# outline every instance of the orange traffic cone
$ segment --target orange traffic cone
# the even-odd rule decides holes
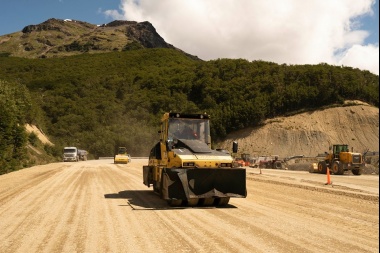
[[[327,170],[327,181],[326,185],[330,185],[331,184],[330,171],[328,167]]]

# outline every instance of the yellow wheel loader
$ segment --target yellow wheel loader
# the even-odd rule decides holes
[[[209,114],[193,114],[171,113],[164,113],[161,121],[160,140],[151,150],[149,157],[149,164],[143,167],[143,182],[147,187],[153,186],[153,191],[157,193],[161,198],[167,200],[169,205],[174,206],[190,206],[227,205],[231,197],[244,198],[247,196],[246,184],[246,172],[245,168],[238,168],[233,166],[233,158],[229,153],[211,149]],[[234,141],[233,152],[237,152],[237,143]]]
[[[118,148],[118,152],[114,157],[114,164],[124,163],[126,164],[130,162],[130,158],[127,152],[127,151],[126,147],[120,147]]]
[[[316,170],[310,170],[318,173],[327,174],[327,168],[329,168],[331,173],[337,175],[342,175],[346,171],[351,171],[355,175],[361,175],[365,165],[363,157],[361,153],[354,153],[353,150],[349,151],[349,146],[346,144],[335,144],[329,147],[330,153],[325,152],[326,156],[323,161],[319,161]]]

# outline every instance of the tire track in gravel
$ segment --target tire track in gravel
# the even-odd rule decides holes
[[[52,212],[51,208],[54,208],[54,205],[61,203],[60,199],[56,200],[61,194],[52,192],[56,187],[58,177],[62,182],[69,170],[60,170],[59,173],[53,173],[49,175],[55,175],[46,180],[40,180],[35,181],[35,185],[28,184],[28,187],[24,186],[21,193],[17,194],[17,197],[6,204],[13,207],[8,210],[7,221],[3,222],[2,223],[7,230],[12,230],[12,237],[17,238],[17,242],[7,246],[5,252],[25,252],[30,251],[37,247],[35,237],[39,238],[44,235],[45,229],[52,226],[51,221],[46,219],[46,217],[51,217]],[[10,222],[9,227],[4,223],[8,221]]]
[[[142,182],[142,165],[134,165],[134,168],[128,168],[128,166],[120,167],[126,173],[128,173],[127,183],[123,191],[119,192],[121,198],[125,198],[129,202],[135,203],[136,202],[145,207],[153,206],[153,209],[148,210],[146,209],[142,209],[138,210],[134,209],[130,206],[127,207],[133,218],[131,226],[136,229],[142,231],[142,233],[137,235],[140,238],[136,245],[145,245],[145,247],[141,248],[139,252],[146,252],[150,251],[161,252],[168,252],[168,249],[178,252],[183,252],[184,245],[186,245],[184,240],[180,237],[178,233],[174,232],[168,228],[170,221],[160,222],[162,216],[166,217],[168,213],[167,204],[152,192],[152,188],[148,189]],[[171,215],[164,220],[170,219]],[[153,235],[152,231],[157,231]]]
[[[292,241],[288,234],[279,233],[276,237],[272,231],[276,231],[278,224],[284,223],[283,219],[291,221],[285,224],[288,228],[293,226],[294,233],[304,235],[314,235],[318,238],[323,238],[327,235],[322,232],[318,235],[315,230],[320,231],[324,231],[327,227],[333,230],[327,238],[334,238],[335,234],[339,238],[347,238],[345,234],[338,229],[334,230],[329,223],[334,224],[350,217],[355,217],[359,215],[358,219],[362,230],[366,230],[372,223],[366,224],[361,221],[366,218],[360,217],[360,214],[365,216],[365,212],[361,211],[356,211],[351,209],[347,210],[335,218],[335,220],[326,220],[326,216],[330,216],[335,217],[334,212],[342,212],[339,209],[329,208],[329,206],[333,206],[337,199],[334,191],[323,192],[321,198],[321,204],[326,198],[326,193],[332,200],[321,208],[327,211],[319,213],[317,219],[313,216],[313,210],[315,206],[313,198],[295,198],[291,201],[293,195],[297,195],[295,191],[305,191],[306,195],[312,188],[295,186],[290,184],[273,184],[273,181],[266,181],[265,183],[269,184],[271,188],[279,188],[274,190],[267,189],[275,200],[271,204],[269,199],[270,208],[266,208],[254,206],[247,209],[251,210],[261,210],[261,214],[258,217],[266,216],[269,212],[271,215],[269,221],[275,221],[273,227],[266,225],[262,227],[255,226],[256,222],[248,225],[255,228],[247,234],[265,234],[269,237],[275,238],[275,240],[271,239],[271,247],[264,249],[269,250],[277,247],[279,251],[285,246],[295,252],[301,252],[305,251],[312,246],[314,252],[330,250],[328,244],[319,245],[321,243],[315,241],[297,237]],[[354,243],[347,243],[346,240],[340,241],[340,248],[348,250],[356,249],[360,250],[364,245],[356,245],[355,242],[357,239],[356,232],[362,233],[357,227],[353,232],[353,236],[348,237]],[[236,217],[246,217],[246,215],[229,215],[234,211],[228,210],[223,218],[228,219],[235,219],[234,224],[241,224],[236,227],[243,227],[247,223],[244,218],[236,220]],[[298,216],[303,216],[309,221],[310,227],[304,224],[300,224],[292,225]],[[372,237],[368,234],[359,239],[366,241],[366,236],[370,236],[366,243],[370,245],[376,235],[372,229]],[[294,210],[289,211],[288,206],[291,204],[301,207]],[[238,201],[242,203],[242,209],[247,201],[234,199],[230,202]],[[201,222],[205,227],[211,227],[208,223],[206,219]],[[352,222],[346,222],[347,229],[352,227]],[[235,241],[234,239],[234,244],[238,244],[239,238],[242,238],[240,234]],[[306,208],[310,212],[305,214],[302,210]],[[181,221],[179,220],[168,224],[177,224]],[[346,197],[340,202],[347,202]],[[306,230],[302,233],[296,232],[300,230]],[[279,242],[276,247],[273,241]],[[348,196],[352,196],[356,197],[356,195],[348,194]],[[283,193],[284,188],[289,190]],[[373,220],[373,217],[369,217],[368,220]],[[300,241],[304,242],[300,247]],[[256,241],[253,245],[259,245]],[[196,217],[203,217],[201,214]],[[255,188],[261,188],[256,185]],[[276,217],[282,217],[277,220]],[[265,196],[265,192],[261,192]],[[224,210],[219,208],[216,210]],[[215,230],[220,231],[220,228]],[[244,246],[239,247],[244,249]],[[218,220],[216,223],[220,223]],[[182,231],[180,227],[179,231]],[[199,229],[196,231],[199,233]],[[375,247],[377,245],[371,245]],[[209,233],[210,231],[204,233]]]
[[[273,180],[264,180],[258,184],[270,185],[270,189],[260,192],[260,196],[265,196],[265,200],[263,206],[249,205],[243,213],[237,215],[232,211],[228,209],[214,209],[224,212],[222,220],[213,221],[211,225],[206,222],[211,218],[203,219],[204,215],[193,215],[196,217],[200,217],[201,221],[198,225],[197,219],[191,222],[197,224],[192,230],[196,231],[201,234],[209,234],[213,232],[205,230],[202,232],[201,228],[205,227],[223,234],[228,234],[229,229],[225,230],[226,220],[233,219],[232,224],[236,224],[238,228],[247,228],[240,234],[236,238],[232,236],[231,245],[239,245],[240,249],[248,248],[253,249],[256,247],[265,251],[281,251],[285,249],[292,249],[292,252],[302,252],[307,251],[311,248],[311,252],[329,251],[331,246],[314,239],[313,237],[330,239],[331,238],[338,237],[333,243],[334,247],[338,248],[344,251],[352,249],[362,250],[366,247],[369,251],[377,245],[372,242],[376,237],[376,231],[373,230],[373,226],[379,223],[373,222],[375,218],[371,215],[367,216],[365,210],[356,210],[341,208],[334,208],[339,197],[340,191],[337,196],[335,191],[326,191],[318,192],[320,195],[315,205],[315,198],[294,197],[302,191],[307,193],[314,190],[314,187],[301,187],[294,185]],[[243,238],[245,234],[258,234],[262,237],[266,237],[271,242],[270,247],[266,246],[265,239],[260,246],[260,242],[256,241],[247,248],[246,242],[238,242]],[[247,222],[246,213],[252,213],[252,211],[269,223],[251,222]],[[344,198],[339,201],[338,206],[353,199],[362,201],[361,196],[350,194],[343,194]],[[230,203],[239,202],[239,210],[244,208],[250,197],[250,192],[248,192],[248,199],[231,199]],[[181,215],[182,218],[173,222],[167,221],[174,230],[182,231],[183,227],[178,227],[173,224],[179,224],[182,219],[186,220],[185,216]],[[342,232],[340,228],[336,229],[331,224],[347,220],[343,225],[349,229]],[[355,228],[355,221],[349,220],[348,217],[358,217],[357,220],[361,228]],[[289,237],[289,233],[281,232],[281,228],[287,231],[291,229],[296,236]],[[356,234],[363,234],[360,239],[364,244],[355,244],[358,238]],[[261,189],[256,182],[252,182],[251,189]],[[376,201],[370,198],[374,210],[379,209],[376,206]],[[320,214],[314,214],[315,207],[323,210]],[[213,242],[218,241],[217,236],[213,235],[213,237],[209,239]],[[327,203],[324,203],[326,196],[330,196],[331,200]],[[216,229],[213,224],[224,224]],[[298,208],[289,210],[289,204]],[[300,217],[303,218],[301,223],[295,223]],[[195,240],[201,242],[204,237],[200,237]],[[351,233],[347,240],[347,230]],[[211,243],[213,249],[219,247]],[[247,241],[255,241],[251,238],[246,238]],[[362,222],[363,219],[368,220],[367,224]],[[238,234],[236,227],[233,234]],[[309,238],[304,235],[314,235]],[[343,211],[346,211],[338,215],[335,214]],[[274,200],[268,197],[268,193]],[[192,250],[200,249],[195,247]],[[288,188],[288,192],[283,190]],[[265,206],[270,204],[270,208]],[[367,230],[367,234],[362,233]],[[223,239],[224,242],[229,239]],[[185,234],[190,233],[186,231]]]
[[[366,201],[370,201],[375,202],[373,203],[379,202],[379,196],[370,195],[366,194],[361,194],[363,191],[355,189],[347,188],[337,186],[333,186],[337,189],[331,188],[322,188],[320,182],[319,184],[320,186],[310,186],[298,184],[294,183],[295,184],[285,182],[281,182],[277,180],[266,179],[262,178],[255,177],[249,174],[247,176],[247,180],[251,180],[259,182],[265,182],[277,185],[285,185],[291,187],[300,188],[312,191],[316,193],[329,193],[340,196],[341,197],[345,197],[356,198],[358,202],[362,200]],[[339,190],[339,188],[344,190]],[[353,192],[348,192],[351,191]]]
[[[83,203],[83,199],[80,194],[83,188],[82,182],[83,174],[83,170],[79,167],[83,164],[72,164],[72,166],[68,168],[60,175],[53,180],[53,187],[46,187],[46,191],[50,193],[50,197],[45,205],[41,206],[41,212],[46,212],[46,218],[44,223],[40,225],[40,234],[36,235],[36,252],[62,252],[64,248],[64,245],[67,240],[70,233],[75,230],[78,223],[76,217],[78,210]],[[20,252],[23,252],[24,248],[20,248]],[[80,238],[76,238],[80,243]]]
[[[2,180],[7,181],[13,181],[11,182],[6,182],[8,183],[3,185],[5,186],[0,188],[0,203],[7,201],[10,199],[14,199],[16,195],[32,186],[44,181],[53,176],[65,167],[64,165],[56,167],[50,168],[45,164],[46,171],[38,172],[34,172],[29,168],[30,171],[23,173],[21,173],[25,171],[18,171],[7,174],[2,176]],[[14,180],[16,174],[22,174],[22,178],[17,178],[17,180]],[[0,216],[2,210],[0,208]]]
[[[319,195],[306,194],[301,190],[290,186],[273,184],[270,182],[259,182],[253,182],[256,187],[251,187],[257,197],[255,202],[260,205],[255,207],[250,207],[258,210],[263,209],[262,216],[273,213],[272,219],[276,220],[276,217],[281,217],[284,221],[278,221],[278,225],[286,221],[291,221],[286,227],[286,231],[291,230],[293,225],[299,225],[299,229],[294,229],[294,236],[305,230],[302,235],[310,235],[310,240],[304,238],[309,245],[313,245],[312,249],[316,249],[318,245],[323,246],[320,250],[330,250],[313,238],[325,238],[329,240],[334,237],[333,243],[334,247],[342,251],[357,248],[359,251],[366,247],[370,251],[378,245],[378,232],[374,229],[378,227],[378,206],[370,202],[372,208],[368,209],[368,204],[364,209],[359,205],[354,205],[349,201],[336,199],[336,195],[326,193]],[[242,205],[248,204],[253,202],[243,202]],[[357,241],[362,241],[358,246]],[[281,226],[276,225],[273,229]],[[306,227],[313,228],[310,230]],[[293,236],[288,239],[292,240]],[[332,245],[325,244],[329,247]],[[302,223],[298,222],[300,219]]]
[[[259,245],[261,246],[257,248],[266,249],[263,251],[267,251],[273,248],[273,246],[265,248],[265,244],[256,241],[251,238],[245,239],[246,231],[239,233],[233,228],[226,227],[225,221],[229,218],[233,219],[237,216],[242,216],[235,214],[236,211],[230,208],[186,208],[180,211],[176,208],[171,209],[170,212],[180,212],[180,215],[171,215],[169,220],[165,214],[164,216],[160,215],[161,220],[168,226],[167,231],[174,231],[174,234],[178,234],[181,239],[186,241],[188,243],[182,243],[182,249],[186,251],[207,252],[214,251],[222,251],[227,249],[227,251],[240,251],[245,250],[250,251]],[[230,223],[232,224],[239,222],[241,226],[237,227],[245,227],[246,220],[243,218]],[[255,231],[262,234],[267,232],[264,229],[258,228],[256,226]],[[278,245],[283,245],[284,241],[275,240],[278,241]],[[191,223],[185,224],[183,223],[189,220],[191,220]],[[234,234],[230,234],[227,232],[234,230]],[[228,238],[224,234],[229,234]],[[159,214],[163,212],[155,212]],[[205,211],[207,215],[205,219]],[[294,244],[291,248],[295,248]],[[234,214],[230,214],[232,211]],[[212,237],[209,236],[211,233]]]
[[[204,247],[209,246],[216,251],[225,249],[225,247],[221,247],[211,238],[203,236],[200,230],[204,226],[200,225],[194,228],[191,224],[195,223],[194,217],[197,217],[197,214],[188,216],[184,214],[190,209],[186,208],[174,208],[168,207],[167,203],[159,198],[158,196],[152,193],[152,188],[150,188],[150,193],[142,190],[138,190],[130,196],[135,200],[132,201],[143,207],[142,209],[133,209],[135,214],[144,217],[144,221],[148,217],[153,217],[154,224],[160,224],[153,229],[150,225],[147,232],[149,235],[149,230],[155,229],[155,231],[166,231],[150,237],[145,235],[146,239],[157,246],[156,251],[161,252],[165,252],[169,249],[180,252],[204,252]],[[141,172],[137,173],[134,169],[129,171],[133,173],[133,177],[135,184],[139,184],[138,188],[144,187],[147,189],[142,183],[142,177]],[[142,166],[137,169],[142,171]],[[186,223],[190,218],[191,222]],[[156,243],[154,238],[157,238]]]
[[[116,165],[109,161],[89,161],[69,164],[47,178],[25,188],[12,186],[18,194],[10,190],[5,193],[0,190],[0,196],[12,195],[16,198],[4,198],[1,204],[7,219],[0,216],[0,252],[42,252],[218,252],[377,252],[379,248],[378,215],[378,200],[372,198],[363,199],[356,193],[342,189],[325,191],[311,186],[306,182],[293,181],[289,182],[287,178],[278,178],[272,177],[267,180],[264,176],[248,175],[247,184],[248,198],[231,198],[230,204],[225,207],[171,207],[143,184],[142,167],[148,161],[133,159],[131,163],[124,165]],[[0,189],[7,188],[0,180]],[[37,174],[46,170],[35,168]]]
[[[116,165],[106,164],[98,169],[97,180],[97,189],[92,191],[95,195],[100,196],[92,205],[97,207],[97,211],[94,216],[92,221],[88,221],[88,226],[93,226],[92,231],[90,237],[86,239],[85,251],[94,252],[92,251],[107,252],[138,252],[157,251],[155,245],[145,243],[149,239],[146,235],[150,233],[151,227],[145,229],[144,223],[141,225],[141,218],[136,218],[127,203],[125,199],[120,198],[119,194],[113,193],[119,189],[125,189],[126,182],[130,181],[128,174],[124,171],[118,170]],[[150,224],[155,221],[151,221],[146,224]],[[97,226],[91,225],[97,222]]]
[[[104,250],[118,252],[132,252],[136,250],[136,248],[130,246],[144,244],[140,239],[143,231],[136,229],[131,229],[134,225],[135,221],[129,210],[127,202],[118,195],[119,189],[124,189],[124,186],[129,179],[127,173],[120,170],[114,165],[106,165],[106,167],[102,167],[105,175],[101,177],[103,186],[99,194],[102,194],[105,209],[102,211],[101,215],[105,218],[106,230],[105,232],[108,236],[107,240],[100,238],[95,239],[102,241],[101,245],[97,245],[104,248]],[[151,248],[150,250],[155,250]],[[143,249],[138,249],[139,251]]]

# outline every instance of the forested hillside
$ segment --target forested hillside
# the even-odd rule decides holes
[[[27,134],[24,125],[28,122],[36,122],[36,120],[42,120],[40,107],[35,104],[30,93],[24,84],[13,82],[8,82],[0,80],[0,174],[6,173],[20,168],[35,165],[37,161],[35,159],[27,148],[27,145],[41,148],[45,153],[40,158],[43,162],[54,161],[54,157],[58,155],[51,146],[45,146],[40,142],[35,134]]]
[[[167,111],[194,112],[208,112],[212,117],[212,137],[214,143],[222,140],[231,132],[248,127],[258,126],[269,118],[293,114],[322,107],[341,103],[345,100],[360,100],[379,107],[379,77],[369,72],[347,67],[331,66],[327,64],[309,65],[279,65],[271,62],[257,61],[250,62],[242,59],[219,59],[205,62],[193,59],[176,49],[160,49],[142,49],[100,54],[85,54],[61,58],[27,59],[4,56],[0,58],[0,78],[8,89],[19,90],[15,87],[25,87],[25,93],[30,95],[30,109],[22,119],[16,117],[13,121],[1,115],[2,129],[0,139],[8,136],[4,130],[16,124],[29,123],[34,124],[43,129],[55,145],[51,154],[58,154],[62,147],[68,145],[78,146],[87,150],[95,157],[113,155],[117,146],[127,146],[130,153],[135,156],[146,156],[152,146],[157,140],[157,126],[163,113]],[[8,105],[2,98],[0,111],[5,111]],[[2,90],[0,96],[14,100]]]

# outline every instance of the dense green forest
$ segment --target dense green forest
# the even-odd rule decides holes
[[[34,104],[31,95],[25,85],[17,83],[7,82],[0,80],[0,174],[6,173],[17,169],[34,165],[36,161],[30,158],[26,145],[31,145],[35,146],[39,145],[43,147],[35,134],[27,134],[24,126],[27,122],[31,122],[35,118],[37,118],[40,113],[39,107]],[[51,161],[49,158],[54,157],[51,147],[46,147],[46,155],[42,160]]]
[[[5,56],[0,57],[0,152],[0,168],[9,167],[18,168],[27,166],[21,159],[19,164],[8,163],[22,156],[28,139],[21,126],[26,123],[34,124],[45,131],[55,145],[51,147],[45,147],[49,154],[58,159],[63,146],[77,146],[88,151],[95,158],[102,156],[113,156],[116,147],[125,145],[133,156],[146,156],[158,137],[157,132],[160,119],[163,113],[168,111],[191,112],[208,112],[212,118],[212,136],[214,143],[220,141],[230,132],[248,127],[260,125],[265,119],[342,103],[348,99],[361,100],[378,107],[379,103],[379,77],[369,72],[349,67],[332,66],[324,63],[316,65],[290,65],[261,61],[249,61],[241,59],[220,59],[209,61],[194,60],[174,49],[139,49],[129,51],[98,54],[84,54],[70,57],[35,59],[28,59]]]

